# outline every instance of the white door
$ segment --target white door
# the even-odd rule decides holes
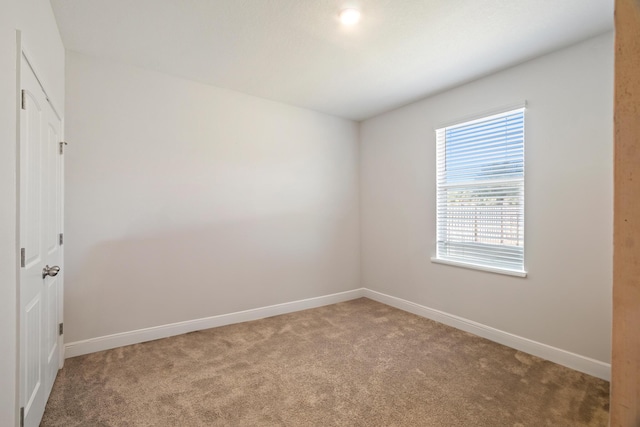
[[[62,273],[56,273],[62,266],[62,198],[63,183],[62,158],[60,154],[61,122],[50,105],[31,68],[23,57],[21,67],[22,101],[20,116],[20,232],[21,259],[20,280],[20,402],[24,426],[38,426],[61,361],[60,357],[62,338],[59,333],[59,327],[62,299]]]

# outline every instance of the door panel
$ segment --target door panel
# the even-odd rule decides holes
[[[26,306],[24,312],[24,323],[25,329],[29,332],[24,336],[25,342],[25,356],[24,358],[26,370],[25,387],[25,415],[39,411],[39,406],[43,405],[44,398],[42,374],[41,329],[42,322],[41,317],[42,306],[41,295],[36,295]]]
[[[25,107],[22,111],[21,120],[21,202],[20,206],[21,218],[21,242],[26,252],[26,268],[30,269],[41,262],[43,258],[41,241],[42,235],[42,193],[41,189],[42,181],[42,151],[43,147],[42,126],[44,121],[43,102],[46,102],[43,95],[26,89],[23,96]]]

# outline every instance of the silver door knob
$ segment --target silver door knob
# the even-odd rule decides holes
[[[60,269],[60,267],[59,266],[55,266],[49,267],[47,264],[43,269],[42,273],[42,277],[43,279],[48,276],[54,277],[55,276],[59,273]]]

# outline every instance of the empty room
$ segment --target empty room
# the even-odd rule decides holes
[[[0,185],[2,189],[0,257],[0,338],[6,347],[0,357],[0,426],[640,426],[640,257],[635,243],[640,237],[640,73],[640,3],[636,0],[134,0],[4,0],[0,6]]]

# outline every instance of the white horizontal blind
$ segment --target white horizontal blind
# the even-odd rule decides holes
[[[503,113],[443,128],[436,130],[437,150],[437,259],[492,268],[524,272],[524,108]]]

